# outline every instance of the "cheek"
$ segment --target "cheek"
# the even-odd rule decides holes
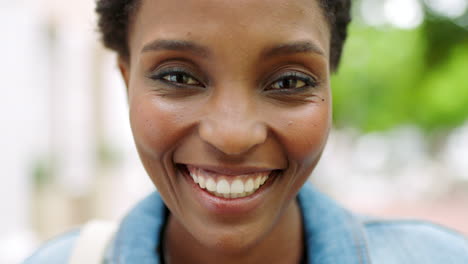
[[[159,158],[165,153],[174,147],[180,134],[181,134],[183,125],[181,121],[184,117],[179,114],[185,112],[181,109],[174,109],[174,106],[161,100],[157,97],[145,96],[137,96],[132,98],[130,105],[130,120],[135,142],[140,151],[151,155],[155,158]]]
[[[280,128],[278,133],[280,136],[286,151],[290,159],[291,160],[306,167],[309,167],[315,164],[320,156],[326,143],[331,123],[331,111],[329,106],[326,102],[319,105],[312,105],[299,108],[282,114],[281,118],[278,119],[286,121],[282,124],[276,124]]]

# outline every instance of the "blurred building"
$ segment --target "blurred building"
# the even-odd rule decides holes
[[[43,240],[94,217],[118,218],[138,199],[153,189],[137,161],[127,117],[125,89],[118,76],[113,55],[102,48],[95,30],[94,1],[80,1],[76,2],[44,0],[26,1],[5,2],[0,11],[2,41],[0,45],[4,54],[1,66],[2,78],[2,94],[0,101],[1,138],[0,163],[4,172],[0,189],[0,210],[2,214],[0,221],[0,263],[17,263]]]

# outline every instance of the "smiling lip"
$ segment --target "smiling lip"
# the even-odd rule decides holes
[[[234,167],[235,166],[228,167],[224,167],[209,165],[198,165],[186,164],[186,166],[191,166],[205,170],[214,173],[222,175],[231,176],[250,174],[264,172],[270,172],[275,170],[276,169],[268,168],[261,168],[252,166]]]
[[[264,198],[269,191],[274,179],[277,175],[276,170],[268,169],[263,169],[251,167],[239,167],[233,168],[210,166],[201,166],[185,165],[185,169],[180,170],[190,186],[195,198],[203,207],[216,214],[233,215],[241,214],[250,212],[261,205]],[[202,171],[197,175],[205,178],[206,183],[209,179],[212,184],[218,185],[217,189],[212,186],[208,189],[208,185],[203,188],[193,178],[193,171]],[[224,189],[230,187],[220,187],[220,185],[226,186],[226,184],[231,186],[236,185],[241,185],[247,190],[232,190],[233,193],[230,193]],[[260,179],[260,181],[255,182],[254,179]],[[244,181],[243,185],[238,181]]]

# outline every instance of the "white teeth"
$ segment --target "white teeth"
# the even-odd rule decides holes
[[[206,186],[205,178],[201,176],[198,177],[198,182],[199,186],[203,189],[207,187]]]
[[[261,177],[257,177],[255,180],[254,184],[254,188],[257,189],[258,189],[261,183]]]
[[[193,174],[191,174],[192,177],[195,183],[198,183],[198,177]]]
[[[230,194],[230,186],[228,182],[225,180],[223,179],[218,182],[216,187],[216,191],[221,194]]]
[[[240,194],[244,192],[244,184],[241,180],[237,179],[239,180],[235,180],[231,185],[231,194]]]
[[[216,191],[217,185],[213,179],[212,178],[208,178],[208,180],[206,182],[206,186],[207,190],[211,191],[212,192]]]
[[[189,173],[194,182],[198,184],[202,189],[206,189],[215,196],[231,199],[246,197],[256,192],[267,180],[269,176],[264,172],[245,175],[231,176],[214,175],[201,169],[193,167],[189,167]]]
[[[247,192],[248,193],[253,191],[254,189],[254,183],[252,179],[248,179],[245,185],[245,192]]]

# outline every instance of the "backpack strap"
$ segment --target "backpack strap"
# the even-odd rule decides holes
[[[68,264],[101,264],[103,261],[107,247],[109,243],[112,239],[117,229],[117,224],[113,222],[99,221],[94,220],[87,223],[82,229],[74,247],[72,251],[70,259]]]

